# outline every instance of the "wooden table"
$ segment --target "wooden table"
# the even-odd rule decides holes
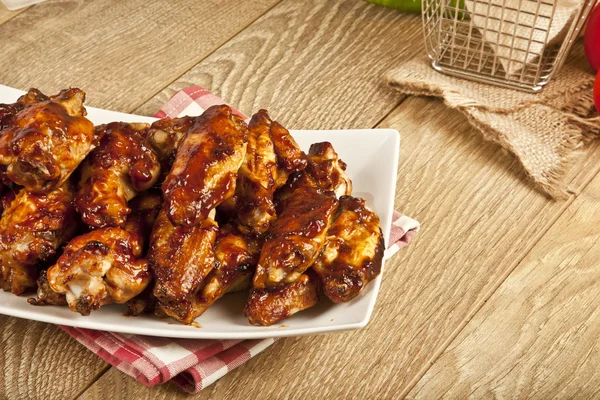
[[[413,243],[388,263],[375,311],[369,326],[361,331],[284,339],[194,397],[199,398],[392,398],[529,397],[536,398],[599,397],[600,317],[600,151],[597,142],[574,166],[569,177],[570,198],[552,202],[529,185],[520,164],[494,144],[484,142],[467,121],[435,99],[406,98],[386,87],[381,74],[423,50],[419,17],[353,0],[341,1],[256,0],[236,1],[81,0],[43,3],[13,14],[0,8],[0,83],[23,89],[36,86],[49,94],[69,85],[83,88],[88,94],[88,105],[151,115],[177,90],[192,84],[204,86],[248,114],[263,106],[288,127],[314,129],[392,127],[402,135],[396,208],[420,221],[424,227]],[[104,362],[53,325],[0,316],[0,398],[167,399],[187,396],[171,383],[149,389]]]

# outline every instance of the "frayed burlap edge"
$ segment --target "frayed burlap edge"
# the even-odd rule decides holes
[[[449,101],[444,95],[444,90],[431,86],[427,86],[427,82],[419,83],[405,83],[399,84],[394,81],[393,70],[385,76],[388,85],[401,93],[408,95],[434,97],[441,98],[446,106],[455,109],[463,114],[472,125],[480,132],[485,140],[494,142],[513,155],[521,163],[530,181],[540,190],[552,199],[563,199],[569,195],[565,182],[566,174],[584,153],[581,148],[592,139],[598,138],[600,133],[600,119],[597,115],[595,110],[592,91],[593,85],[593,78],[581,84],[570,86],[560,93],[548,96],[540,96],[535,100],[519,102],[513,110],[499,109],[493,110],[488,107],[479,107],[474,104],[457,104]],[[542,171],[539,176],[532,175],[531,171],[521,158],[517,156],[511,142],[503,139],[504,135],[499,131],[484,123],[473,115],[475,110],[509,116],[535,104],[546,106],[561,114],[569,124],[564,136],[564,142],[557,153],[560,161],[556,167]],[[454,95],[460,95],[459,91],[454,91]]]

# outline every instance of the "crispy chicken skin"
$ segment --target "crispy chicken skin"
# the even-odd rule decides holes
[[[97,310],[103,305],[113,303],[123,304],[140,294],[148,285],[151,279],[147,259],[142,258],[147,235],[160,206],[160,196],[156,194],[149,194],[150,198],[138,201],[138,208],[132,212],[124,228],[107,227],[94,230],[79,236],[70,241],[55,265],[48,269],[47,277],[50,288],[56,293],[65,295],[70,309],[83,315],[89,315],[93,310]]]
[[[194,307],[198,316],[226,293],[244,289],[250,286],[251,278],[256,266],[260,252],[260,242],[252,237],[244,235],[231,226],[221,227],[215,246],[215,253],[216,263],[214,268],[205,279],[204,285],[195,298]]]
[[[192,127],[183,139],[178,149],[173,166],[162,186],[168,218],[175,224],[190,227],[198,224],[207,217],[209,212],[225,200],[234,195],[238,170],[245,156],[248,132],[244,121],[233,113],[231,108],[225,105],[209,107],[201,116],[196,118]]]
[[[253,282],[253,287],[261,289],[277,286],[295,281],[304,271],[312,265],[318,256],[325,242],[326,233],[337,205],[337,200],[333,192],[310,187],[297,188],[286,202],[283,212],[274,223],[265,240]]]
[[[153,292],[158,301],[159,310],[179,321],[190,325],[200,312],[194,306],[195,296],[201,288],[204,280],[215,266],[215,259],[214,246],[219,228],[214,220],[209,217],[193,227],[180,226],[172,224],[167,215],[167,211],[162,209],[154,225],[151,237],[150,249],[148,254],[150,266],[155,278],[155,284]]]
[[[271,120],[266,110],[261,110],[252,117],[249,126],[249,135],[246,156],[239,170],[236,189],[235,204],[241,230],[259,235],[265,233],[269,228],[271,223],[276,217],[275,207],[273,201],[273,196],[276,189],[284,184],[291,173],[303,170],[306,166],[306,160],[298,146],[287,130],[279,124]]]
[[[0,221],[0,286],[6,291],[19,295],[30,289],[35,289],[39,266],[51,261],[60,245],[69,240],[75,233],[77,226],[77,218],[72,203],[74,188],[69,180],[63,186],[45,195],[30,193],[22,189],[6,209]]]
[[[157,182],[160,172],[160,164],[156,155],[145,138],[144,132],[149,126],[145,124],[133,124],[118,122],[114,122],[96,128],[102,138],[99,145],[82,163],[80,182],[75,201],[76,208],[80,214],[84,223],[94,228],[113,227],[122,227],[131,211],[128,205],[128,201],[135,197],[138,193],[146,190]]]
[[[35,193],[48,193],[60,187],[97,143],[99,139],[92,123],[84,117],[86,112],[83,106],[85,95],[83,91],[74,88],[61,91],[58,95],[48,98],[37,91],[33,90],[16,103],[22,108],[9,118],[3,117],[2,125],[6,125],[0,136],[0,167],[3,177]]]
[[[339,157],[330,142],[313,143],[309,149],[308,158],[308,165],[303,171],[295,173],[290,177],[287,183],[277,194],[279,201],[286,200],[296,188],[304,186],[311,186],[321,188],[321,189],[334,191],[337,197],[345,195],[350,195],[352,191],[352,183],[345,171],[347,166]]]
[[[304,310],[317,304],[319,297],[319,283],[318,279],[310,269],[306,274],[300,275],[296,281],[284,285],[278,288],[256,289],[252,289],[244,309],[244,315],[248,318],[250,323],[254,325],[261,325],[265,326],[272,325],[300,311]]]
[[[333,221],[327,233],[327,240],[322,252],[313,266],[313,268],[322,280],[324,292],[329,299],[336,303],[346,302],[357,296],[364,287],[380,273],[385,246],[379,219],[375,213],[366,208],[365,200],[348,196],[342,196],[339,200],[339,205],[334,214]]]
[[[28,299],[29,304],[38,306],[43,305],[68,305],[65,295],[55,292],[50,286],[48,282],[47,274],[47,270],[40,271],[40,275],[37,281],[37,297]]]

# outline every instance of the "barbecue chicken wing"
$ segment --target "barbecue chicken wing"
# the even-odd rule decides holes
[[[199,223],[207,217],[209,212],[225,200],[234,195],[238,170],[245,156],[247,138],[248,134],[246,125],[240,117],[234,115],[230,107],[224,105],[209,107],[201,116],[196,118],[193,126],[183,139],[178,149],[173,166],[162,186],[168,218],[175,224],[190,227]]]
[[[306,274],[300,275],[296,281],[289,283],[277,288],[256,289],[252,289],[244,309],[244,313],[251,324],[268,326],[276,323],[300,311],[304,310],[317,304],[319,297],[318,293],[319,289],[318,279],[310,269]]]
[[[153,292],[158,301],[158,310],[184,323],[189,324],[201,313],[194,305],[196,295],[201,288],[204,280],[215,266],[215,259],[214,246],[218,231],[218,227],[212,218],[208,218],[191,227],[172,224],[164,208],[159,214],[152,231],[150,249],[148,254],[150,266],[155,278],[155,284]]]
[[[74,188],[69,180],[63,186],[45,195],[41,194],[34,194],[22,189],[6,209],[0,220],[0,286],[6,291],[19,295],[30,289],[35,289],[38,276],[38,267],[51,261],[60,245],[67,241],[74,235],[77,228],[77,216],[71,204],[73,197]]]
[[[198,117],[185,116],[180,118],[164,118],[154,122],[147,131],[144,132],[146,138],[156,154],[161,164],[161,168],[162,172],[165,176],[170,170],[175,160],[177,151],[185,135],[193,128]]]
[[[147,236],[154,219],[160,208],[160,194],[148,194],[146,198],[138,198],[137,204],[123,228],[100,228],[79,236],[70,241],[57,263],[48,269],[47,277],[50,288],[56,293],[65,295],[70,309],[83,315],[89,315],[93,310],[97,310],[103,305],[114,303],[123,304],[140,294],[148,285],[151,279],[147,259],[142,258]]]
[[[19,98],[16,103],[10,104],[0,104],[0,131],[8,127],[13,124],[13,117],[20,111],[27,106],[44,101],[48,101],[50,99],[42,93],[37,89],[32,88],[24,95]]]
[[[334,191],[337,197],[345,195],[350,195],[352,191],[352,183],[345,171],[347,166],[339,157],[330,142],[313,143],[309,149],[308,158],[308,165],[303,171],[293,174],[289,179],[286,185],[277,193],[278,201],[281,202],[290,196],[296,188],[304,186],[311,186],[321,188],[321,189]]]
[[[261,110],[253,116],[249,124],[249,135],[246,156],[239,170],[234,203],[241,230],[259,235],[265,233],[269,228],[271,223],[276,217],[275,207],[273,201],[273,196],[276,189],[284,184],[291,173],[303,170],[306,166],[306,159],[296,143],[289,133],[284,127],[270,119],[266,110]]]
[[[333,213],[337,205],[337,200],[333,192],[310,187],[300,187],[294,191],[286,203],[282,213],[274,223],[265,240],[253,282],[253,287],[261,289],[278,286],[284,283],[290,283],[294,281],[308,268],[312,265],[320,253],[325,241],[326,234],[332,219]]]
[[[100,228],[107,227],[122,227],[131,211],[128,205],[128,201],[135,197],[138,193],[146,190],[157,182],[160,172],[159,160],[146,139],[144,131],[149,127],[145,124],[133,124],[117,122],[95,128],[101,132],[97,135],[103,137],[99,145],[85,160],[82,165],[80,182],[78,192],[75,199],[75,205],[82,218],[83,222],[92,227]]]
[[[47,269],[40,272],[39,277],[37,281],[37,297],[28,299],[29,304],[38,306],[45,305],[60,305],[58,306],[68,305],[67,300],[65,295],[55,292],[50,286],[48,282],[47,273]]]
[[[339,200],[339,205],[334,214],[333,221],[327,233],[326,243],[321,254],[313,266],[323,283],[323,289],[327,297],[336,303],[346,302],[357,296],[364,287],[380,273],[385,246],[379,219],[375,213],[366,208],[365,200],[348,196],[342,196]]]
[[[34,90],[17,102],[19,110],[10,117],[3,117],[2,126],[6,125],[0,136],[0,169],[4,178],[23,186],[30,192],[39,193],[48,193],[60,187],[97,143],[99,139],[92,123],[84,117],[86,113],[83,103],[85,98],[85,93],[78,89],[69,89],[49,98]]]
[[[215,253],[216,263],[214,268],[205,279],[203,287],[198,293],[194,302],[194,307],[198,316],[226,293],[245,289],[250,286],[251,278],[256,266],[260,252],[260,243],[252,237],[246,236],[230,226],[221,227],[215,246]]]

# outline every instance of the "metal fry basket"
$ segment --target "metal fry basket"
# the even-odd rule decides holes
[[[426,52],[432,61],[433,68],[442,73],[527,91],[539,91],[546,85],[563,63],[596,0],[422,0],[422,13]]]

